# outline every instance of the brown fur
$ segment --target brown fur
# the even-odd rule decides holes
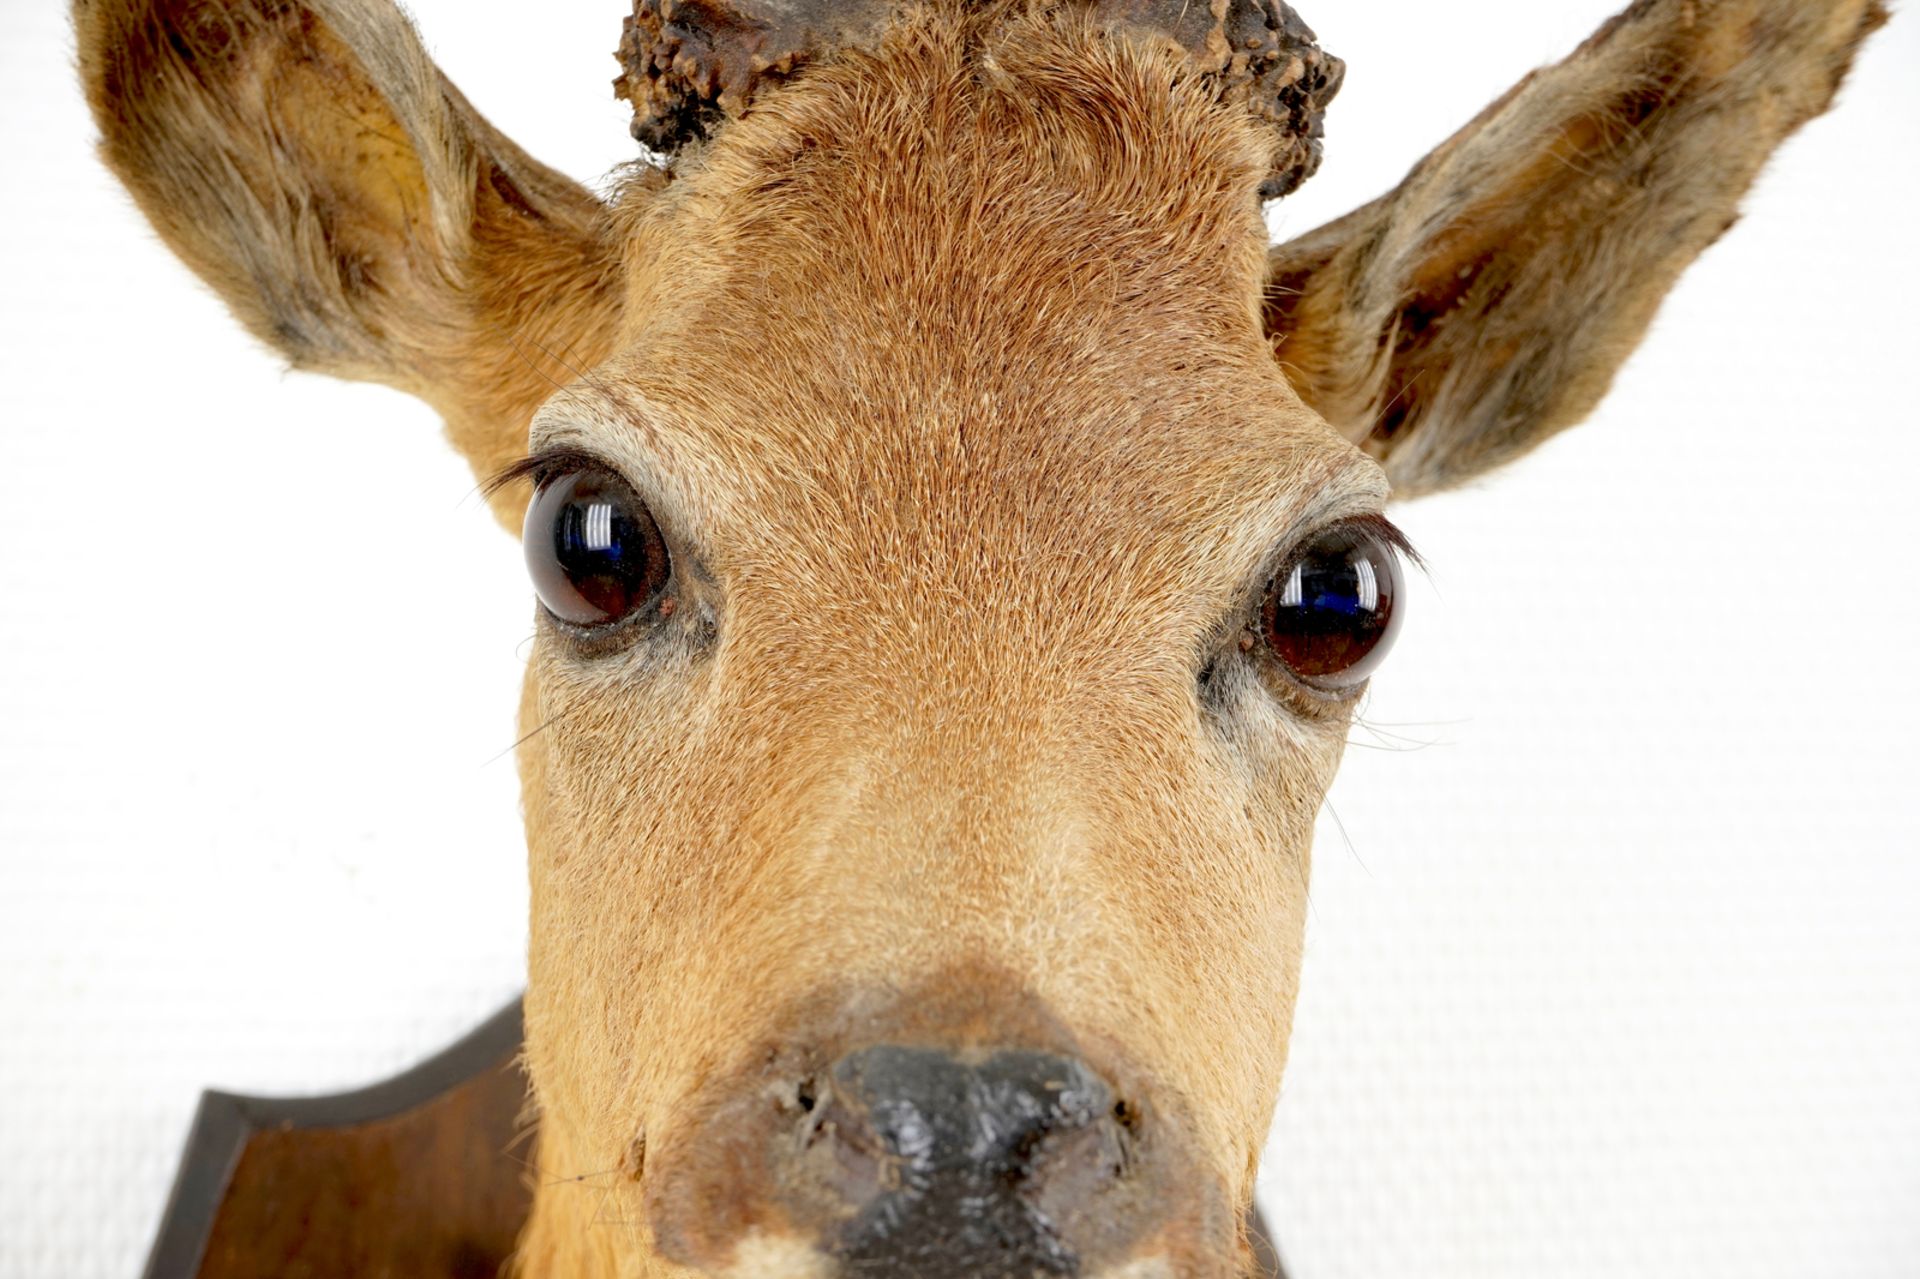
[[[1275,139],[1173,47],[1046,6],[905,10],[876,47],[818,60],[662,176],[638,175],[611,208],[530,161],[472,113],[383,0],[82,0],[75,18],[104,153],[166,237],[257,333],[302,366],[395,383],[434,402],[481,473],[535,445],[588,448],[623,470],[651,504],[677,561],[671,617],[626,647],[594,653],[543,621],[523,695],[522,771],[534,893],[527,1032],[545,1174],[519,1263],[531,1275],[824,1274],[730,1116],[841,1045],[888,1032],[967,1050],[1013,1039],[1075,1045],[1127,1090],[1165,1150],[1156,1218],[1113,1225],[1090,1257],[1103,1274],[1227,1275],[1246,1265],[1237,1226],[1282,1070],[1299,966],[1312,821],[1340,757],[1350,704],[1309,697],[1239,645],[1277,548],[1335,517],[1378,511],[1388,490],[1366,444],[1410,490],[1456,481],[1509,457],[1592,404],[1678,269],[1723,227],[1767,148],[1824,104],[1876,8],[1871,3],[1641,3],[1564,66],[1527,82],[1424,163],[1397,193],[1269,257],[1257,204]],[[526,492],[504,489],[495,508],[513,526]]]
[[[1734,223],[1740,200],[1780,141],[1829,106],[1862,40],[1888,18],[1880,0],[1641,0],[1602,28],[1567,61],[1531,75],[1418,164],[1397,189],[1327,226],[1273,250],[1266,319],[1296,390],[1331,424],[1382,460],[1399,497],[1447,488],[1512,459],[1589,414],[1645,334],[1661,300],[1684,268]]]
[[[102,152],[168,244],[222,296],[249,330],[303,369],[386,383],[424,398],[444,415],[453,443],[486,475],[523,455],[525,420],[572,367],[589,367],[608,354],[620,283],[607,210],[586,190],[533,161],[488,125],[443,78],[400,13],[385,3],[114,3],[79,0],[74,11],[87,95],[103,131]],[[525,494],[505,495],[496,509],[517,528]]]

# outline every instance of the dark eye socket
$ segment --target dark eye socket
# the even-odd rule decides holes
[[[589,467],[567,471],[540,481],[525,521],[523,544],[530,575],[540,600],[558,619],[579,626],[602,626],[630,617],[657,599],[671,577],[671,563],[663,537],[647,509],[628,484],[607,470]]]
[[[1335,525],[1310,537],[1276,575],[1262,608],[1260,628],[1267,647],[1296,680],[1316,690],[1339,694],[1364,682],[1382,662],[1398,629],[1402,578],[1393,539],[1366,520]]]

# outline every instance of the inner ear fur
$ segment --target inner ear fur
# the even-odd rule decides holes
[[[1398,496],[1447,488],[1510,460],[1589,413],[1647,329],[1660,301],[1685,267],[1736,221],[1738,203],[1777,144],[1829,106],[1861,43],[1888,15],[1878,0],[1642,0],[1608,22],[1566,61],[1530,75],[1419,163],[1396,190],[1336,221],[1270,251],[1265,323],[1292,386],[1336,428],[1381,460]]]
[[[618,255],[605,206],[586,189],[531,159],[484,120],[432,63],[406,18],[386,0],[79,0],[73,9],[82,79],[101,137],[101,154],[172,249],[220,295],[249,330],[302,369],[386,383],[419,396],[443,412],[453,439],[479,474],[489,475],[524,453],[528,418],[557,383],[604,358],[619,316]],[[512,528],[525,494],[501,493],[495,509]]]

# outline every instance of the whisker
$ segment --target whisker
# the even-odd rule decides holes
[[[574,712],[579,707],[575,706],[560,711],[520,737],[503,749],[483,762],[479,767],[486,767],[511,753],[531,739]]]
[[[537,363],[523,350],[523,345],[538,351],[554,363],[559,364],[570,372],[574,372],[564,361],[557,358],[540,343],[523,337],[520,333],[509,334],[506,341],[509,347],[528,367],[556,390],[564,389],[565,385]]]
[[[570,359],[542,343],[529,341],[531,345],[554,363],[559,365],[576,380],[587,380],[590,375],[585,371],[574,366]],[[569,355],[572,349],[570,345],[564,349]]]
[[[1330,799],[1323,804],[1327,812],[1332,819],[1350,856],[1361,869],[1371,875],[1370,869],[1360,856],[1344,824],[1332,803]]]
[[[617,1168],[574,1175],[563,1175],[552,1172],[535,1161],[515,1155],[508,1151],[508,1157],[541,1180],[542,1186],[582,1185],[601,1179],[615,1176],[621,1171]]]
[[[1427,739],[1389,732],[1378,727],[1356,719],[1351,727],[1356,730],[1362,730],[1372,736],[1373,741],[1358,740],[1350,734],[1346,745],[1359,748],[1396,752],[1408,752],[1417,751],[1440,745],[1452,745],[1450,741],[1437,738]]]
[[[545,381],[556,391],[565,389],[568,384],[556,378],[529,355],[527,348],[537,351],[553,364],[557,364],[576,380],[590,380],[588,374],[575,367],[570,359],[542,343],[525,336],[525,325],[520,331],[506,335],[506,343],[510,351],[528,368]],[[515,479],[521,478],[518,472],[499,476],[483,477],[462,499],[463,504],[478,496],[488,499],[499,489]]]
[[[625,1226],[631,1232],[637,1223],[636,1219],[619,1216],[607,1216],[608,1206],[616,1199],[617,1188],[609,1187],[603,1190],[601,1198],[596,1207],[593,1217],[587,1223],[589,1227],[602,1226]]]

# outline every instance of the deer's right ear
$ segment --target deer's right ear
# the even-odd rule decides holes
[[[218,292],[248,329],[303,369],[386,383],[420,396],[444,414],[454,441],[480,475],[490,474],[524,453],[528,417],[570,367],[590,367],[606,355],[620,314],[619,257],[606,207],[584,188],[531,160],[476,113],[427,56],[408,21],[389,0],[76,0],[74,14],[81,72],[108,163],[173,250]],[[495,506],[503,521],[517,527],[523,494],[504,494]]]

